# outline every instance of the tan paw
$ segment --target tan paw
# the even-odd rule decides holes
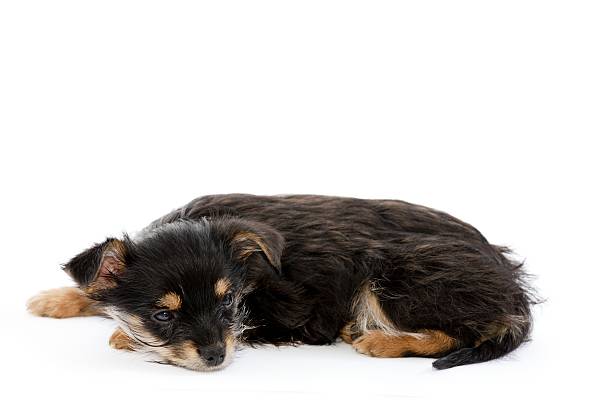
[[[352,344],[355,339],[359,337],[358,331],[356,327],[354,322],[349,322],[342,328],[339,335],[341,339],[345,342],[349,344]]]
[[[406,349],[402,337],[397,337],[388,335],[378,330],[374,330],[368,332],[360,337],[353,341],[352,346],[359,352],[363,354],[375,357],[400,357],[404,354]]]
[[[27,303],[27,308],[32,314],[40,316],[58,318],[64,318],[80,316],[87,316],[102,315],[100,309],[96,307],[95,302],[90,299],[78,288],[66,287],[44,291],[33,297]]]
[[[111,336],[109,340],[109,345],[113,348],[120,350],[133,351],[136,349],[135,345],[132,339],[127,336],[123,330],[118,327]]]
[[[373,330],[368,332],[354,341],[353,346],[358,352],[377,357],[389,357],[422,356],[437,357],[442,356],[457,347],[457,341],[443,332],[436,330],[420,330],[417,332],[406,332],[396,335],[386,334],[379,330]]]
[[[367,355],[373,356],[376,352],[380,351],[381,346],[379,344],[382,340],[382,336],[375,331],[371,331],[359,337],[352,342],[352,346],[360,353]]]

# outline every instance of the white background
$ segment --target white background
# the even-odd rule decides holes
[[[609,1],[301,1],[164,2],[160,1],[18,1],[0,1],[1,258],[2,262],[0,393],[0,405],[37,403],[41,406],[214,406],[237,405],[328,406],[378,402],[397,407],[450,399],[453,405],[509,405],[568,401],[596,407],[609,404],[610,328],[610,148],[612,101],[612,15]],[[105,236],[138,229],[153,219],[199,195],[231,192],[268,194],[307,193],[402,199],[444,210],[475,225],[494,243],[510,245],[524,259],[547,303],[537,308],[533,341],[505,359],[436,373],[427,359],[374,359],[359,355],[347,346],[245,349],[226,371],[210,374],[151,364],[106,346],[115,325],[98,317],[59,321],[28,316],[24,304],[38,290],[71,284],[58,265]]]

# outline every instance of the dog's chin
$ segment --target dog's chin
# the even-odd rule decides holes
[[[203,361],[200,356],[195,343],[190,340],[176,344],[159,347],[144,347],[138,350],[152,357],[149,361],[161,364],[172,365],[194,371],[202,372],[217,371],[227,367],[232,361],[236,350],[234,337],[228,337],[225,341],[225,359],[221,364],[214,366],[210,366]]]
[[[232,362],[235,350],[234,351],[233,342],[230,343],[226,349],[226,356],[224,360],[221,364],[214,366],[207,365],[194,350],[190,343],[185,344],[181,349],[181,352],[177,353],[176,350],[155,350],[156,360],[159,363],[172,365],[193,371],[206,372],[218,371],[225,368]]]
[[[199,360],[167,360],[163,361],[164,364],[168,364],[187,369],[192,371],[205,372],[209,372],[218,371],[223,369],[228,366],[231,362],[231,358],[224,360],[223,363],[216,366],[210,366]]]

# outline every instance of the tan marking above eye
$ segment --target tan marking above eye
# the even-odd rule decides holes
[[[158,306],[166,308],[170,310],[177,310],[181,308],[182,301],[180,296],[174,292],[167,292],[157,303]]]
[[[223,297],[229,290],[231,285],[229,279],[225,278],[221,278],[215,283],[214,288],[215,294],[219,297]]]

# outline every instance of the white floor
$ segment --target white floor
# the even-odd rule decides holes
[[[232,394],[236,392],[246,395],[273,392],[304,394],[319,394],[348,395],[347,400],[369,396],[408,397],[436,396],[443,392],[450,395],[472,393],[475,389],[498,393],[510,389],[520,389],[526,392],[541,388],[540,377],[552,375],[549,355],[544,349],[541,338],[506,360],[441,372],[433,371],[430,359],[375,359],[359,355],[347,345],[340,343],[333,346],[269,347],[243,349],[228,369],[213,373],[191,372],[183,369],[146,362],[140,356],[125,352],[114,351],[107,346],[107,339],[113,331],[114,323],[98,318],[81,318],[60,321],[23,316],[14,323],[19,337],[13,338],[10,345],[4,346],[13,375],[22,380],[15,385],[26,388],[28,384],[38,384],[50,390],[75,387],[75,395],[95,395],[94,400],[106,398],[105,394],[98,394],[97,389],[116,390],[131,393],[139,389],[154,391],[184,390],[196,393]],[[24,390],[26,398],[40,399],[40,394]]]
[[[328,346],[275,347],[247,348],[240,351],[231,365],[221,372],[201,373],[147,362],[138,354],[116,351],[108,347],[107,341],[114,328],[113,321],[100,318],[48,319],[27,315],[23,306],[26,297],[40,286],[31,279],[22,279],[19,291],[2,297],[4,322],[1,348],[4,352],[2,370],[5,375],[3,398],[15,397],[24,402],[41,404],[60,403],[64,406],[76,406],[87,400],[87,405],[106,406],[123,400],[132,404],[201,400],[205,402],[244,401],[261,401],[307,405],[317,402],[354,403],[367,401],[390,402],[406,398],[463,401],[496,399],[496,405],[512,405],[527,398],[540,400],[576,398],[602,403],[593,392],[604,385],[604,379],[593,374],[596,357],[585,352],[585,345],[567,337],[577,334],[555,326],[555,301],[537,308],[534,340],[506,358],[488,363],[442,371],[433,371],[430,359],[377,359],[359,355],[344,343]],[[55,281],[63,283],[60,272],[56,271]]]

